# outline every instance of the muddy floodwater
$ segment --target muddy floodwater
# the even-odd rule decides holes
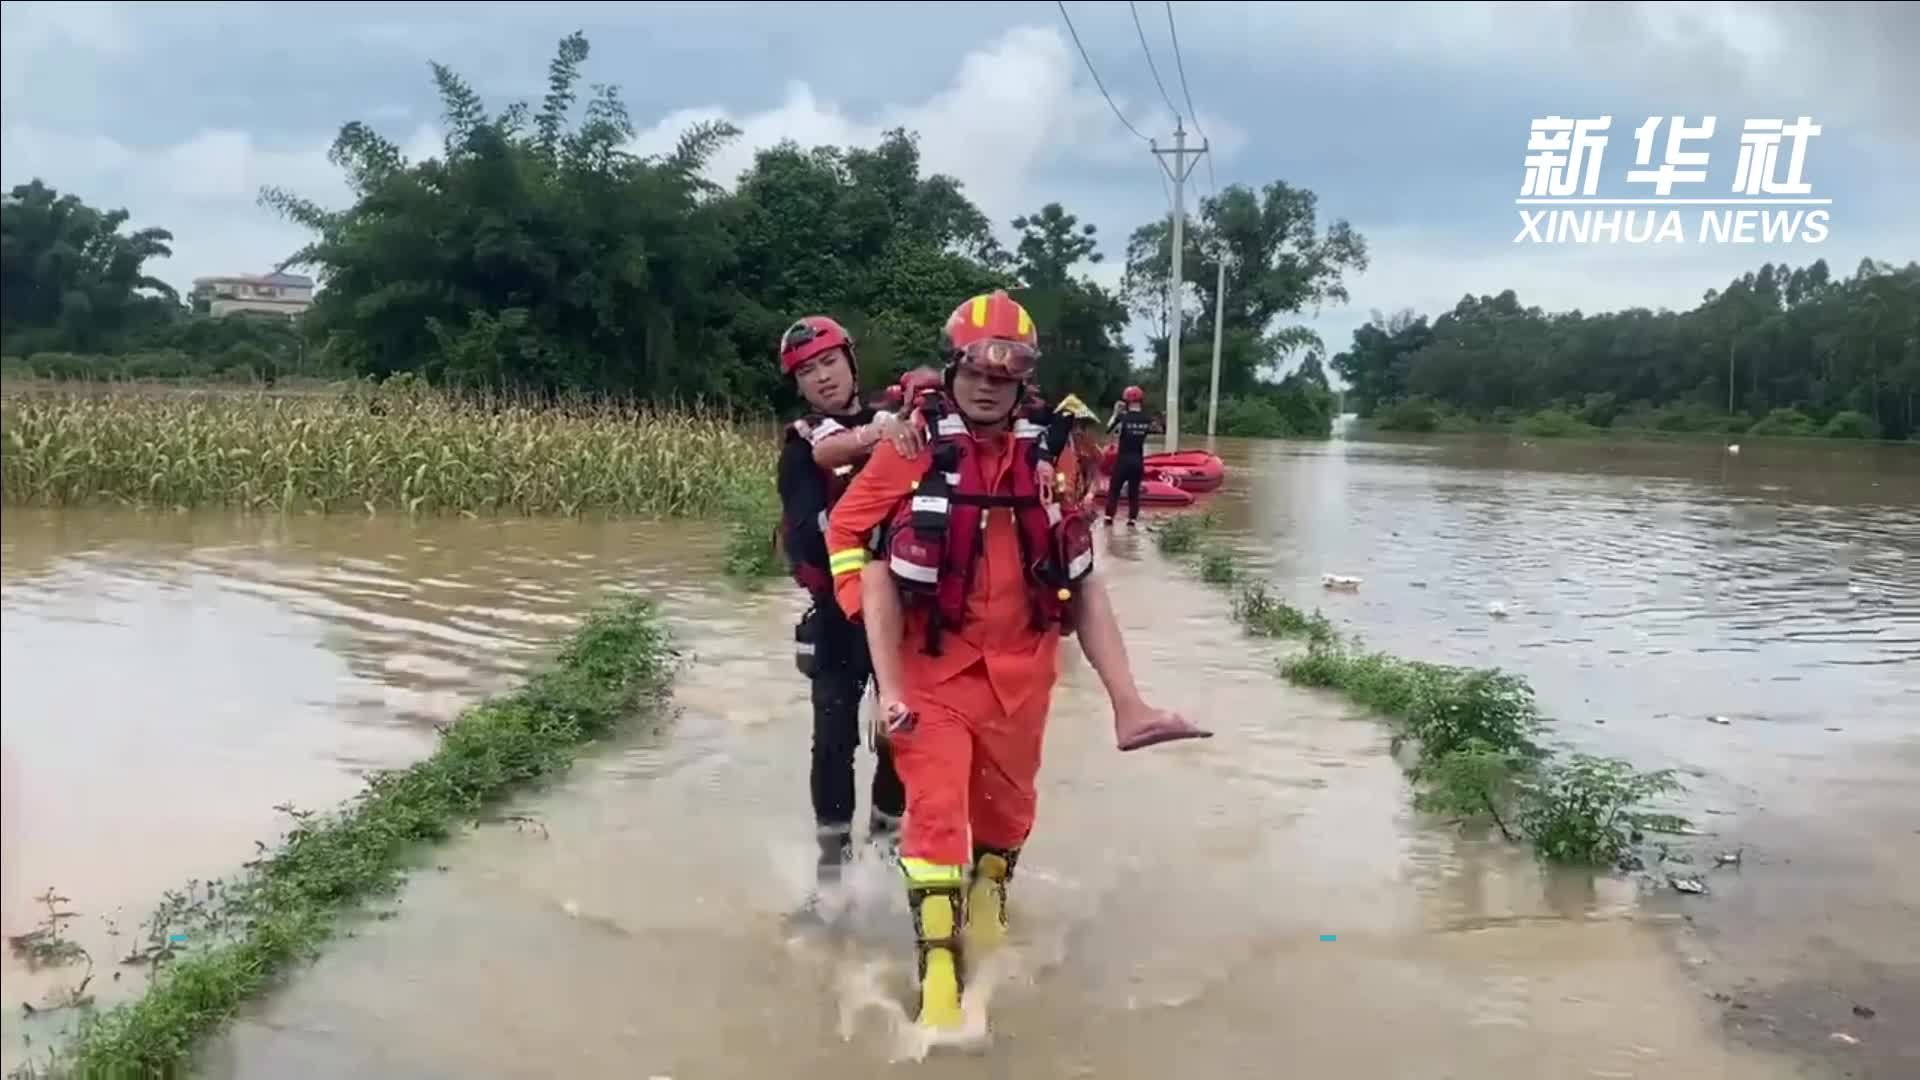
[[[1910,1077],[1920,1066],[1920,452],[1886,446],[1548,442],[1504,438],[1223,444],[1229,487],[1211,498],[1248,570],[1377,647],[1408,657],[1502,667],[1528,677],[1564,744],[1682,770],[1698,835],[1681,840],[1711,892],[1683,897],[1654,879],[1543,870],[1526,852],[1415,814],[1382,725],[1336,697],[1289,688],[1273,669],[1289,646],[1242,638],[1221,594],[1167,564],[1145,536],[1117,527],[1101,549],[1141,683],[1155,700],[1205,718],[1217,738],[1119,756],[1096,678],[1070,646],[1045,753],[1038,828],[1015,879],[1013,942],[977,980],[992,1043],[924,1057],[903,1017],[913,969],[898,873],[864,862],[852,885],[846,935],[795,938],[782,921],[810,884],[806,690],[789,652],[799,601],[784,583],[750,595],[716,582],[720,536],[709,526],[547,521],[485,522],[9,511],[4,516],[4,924],[9,935],[33,928],[50,886],[78,913],[68,931],[98,958],[91,991],[109,1003],[128,992],[111,964],[164,889],[232,871],[285,823],[275,806],[328,807],[354,792],[365,769],[402,765],[430,751],[434,724],[521,676],[606,589],[658,595],[687,654],[663,730],[629,732],[583,758],[563,783],[510,808],[539,824],[483,824],[434,854],[403,891],[208,1046],[199,1069],[219,1077],[848,1077],[910,1069],[966,1077]],[[34,971],[4,958],[7,1065],[56,1020],[20,1014],[72,984],[77,968]],[[1361,577],[1354,592],[1324,591],[1327,573]]]

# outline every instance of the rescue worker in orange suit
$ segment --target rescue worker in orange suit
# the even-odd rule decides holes
[[[824,533],[828,510],[882,439],[908,456],[919,452],[920,435],[896,415],[866,407],[860,402],[854,342],[843,326],[824,315],[798,320],[782,337],[779,356],[783,373],[792,378],[811,411],[787,430],[778,467],[778,489],[782,504],[782,537],[795,581],[808,593],[813,603],[796,630],[796,663],[810,679],[813,722],[810,788],[818,843],[817,886],[836,883],[853,852],[852,828],[856,803],[854,758],[862,738],[859,709],[872,670],[863,629],[849,622],[834,598]],[[868,838],[889,849],[897,840],[905,796],[890,753],[881,746],[872,783]],[[818,888],[799,915],[815,915],[820,896]]]
[[[1097,421],[1097,417],[1076,394],[1069,394],[1055,407],[1056,423],[1064,422],[1067,432],[1067,443],[1059,462],[1059,491],[1068,506],[1090,507],[1098,477],[1101,452],[1089,429]]]
[[[1144,393],[1139,386],[1127,386],[1106,427],[1109,433],[1117,433],[1117,453],[1109,483],[1105,507],[1104,524],[1110,525],[1115,517],[1122,489],[1126,490],[1128,502],[1128,526],[1137,526],[1144,473],[1145,442],[1155,426],[1144,408]]]
[[[1148,706],[1135,684],[1108,593],[1092,569],[1092,536],[1077,507],[1063,507],[1053,493],[1042,429],[1016,413],[1039,356],[1034,322],[1022,306],[1000,291],[963,302],[945,323],[942,391],[919,398],[929,451],[909,460],[883,444],[833,509],[828,529],[835,588],[845,611],[864,623],[873,656],[885,731],[908,792],[908,808],[900,855],[917,938],[920,1023],[939,1031],[960,1028],[966,952],[996,944],[1004,936],[1006,887],[1034,825],[1038,768],[1063,633],[1076,633],[1112,704],[1116,740],[1121,751],[1210,734],[1177,715]],[[885,524],[884,558],[869,558],[868,534]]]

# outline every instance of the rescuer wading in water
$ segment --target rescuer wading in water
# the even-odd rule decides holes
[[[852,853],[852,827],[856,803],[854,757],[861,740],[859,706],[872,671],[864,632],[845,617],[834,597],[824,532],[828,511],[882,439],[908,457],[920,451],[920,435],[895,415],[863,405],[859,398],[856,354],[852,336],[837,322],[824,316],[809,316],[794,323],[782,336],[779,353],[782,372],[792,378],[811,411],[787,430],[778,467],[778,488],[782,506],[782,537],[793,577],[813,602],[796,629],[796,663],[810,680],[813,722],[810,788],[818,842],[817,887],[835,884]],[[897,839],[905,798],[889,749],[880,745],[871,791],[868,839],[890,849]],[[820,899],[818,888],[805,910],[810,912]]]
[[[1037,774],[1062,634],[1076,633],[1112,704],[1116,739],[1122,751],[1211,733],[1145,703],[1136,686],[1107,591],[1092,569],[1092,536],[1078,506],[1063,506],[1053,493],[1043,429],[1017,413],[1040,354],[1030,314],[1003,291],[974,297],[954,310],[944,329],[942,386],[917,398],[929,450],[910,460],[883,444],[830,513],[828,540],[836,592],[849,616],[864,621],[885,718],[886,735],[909,796],[900,854],[918,942],[921,1023],[939,1030],[960,1027],[966,950],[996,943],[1004,936],[1006,887],[1034,824]],[[870,560],[867,537],[884,524],[884,556]]]

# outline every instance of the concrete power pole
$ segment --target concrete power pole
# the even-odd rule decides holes
[[[1216,426],[1222,343],[1226,262],[1227,252],[1223,248],[1219,253],[1215,322],[1213,340],[1210,392],[1207,435],[1209,440],[1209,450],[1213,449]]]
[[[1184,240],[1184,182],[1201,155],[1207,152],[1207,142],[1199,149],[1188,150],[1183,124],[1177,115],[1174,150],[1161,150],[1156,144],[1152,150],[1173,182],[1173,215],[1170,277],[1168,284],[1169,319],[1166,433],[1166,451],[1178,451],[1179,431],[1179,391],[1181,324],[1182,261]],[[1170,167],[1163,158],[1172,154],[1173,163]]]

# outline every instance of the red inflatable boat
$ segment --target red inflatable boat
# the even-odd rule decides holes
[[[1203,450],[1187,450],[1170,453],[1150,454],[1145,457],[1144,464],[1149,484],[1160,481],[1188,492],[1201,493],[1216,490],[1224,483],[1225,463],[1216,455]],[[1117,458],[1117,448],[1110,446],[1103,456],[1103,471],[1110,473]],[[1143,486],[1143,502],[1146,497]]]
[[[1194,502],[1194,494],[1165,481],[1150,476],[1141,483],[1141,505],[1172,506],[1187,506]],[[1103,510],[1109,487],[1109,479],[1103,476],[1095,488],[1096,504]],[[1124,491],[1120,508],[1125,506]]]

